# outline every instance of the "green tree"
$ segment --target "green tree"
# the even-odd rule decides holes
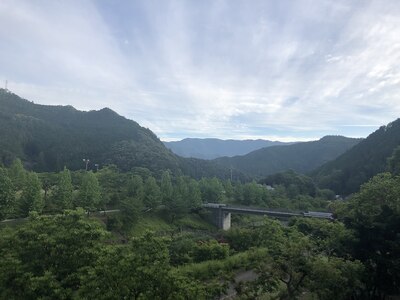
[[[39,213],[43,210],[44,205],[44,201],[41,193],[42,189],[40,181],[36,173],[32,172],[28,172],[26,178],[26,182],[19,200],[19,212],[20,216],[27,217],[30,211],[35,211]]]
[[[99,170],[95,173],[98,180],[101,188],[102,200],[102,205],[109,204],[114,205],[118,205],[120,199],[124,196],[120,186],[124,186],[126,182],[123,174],[120,173],[118,168],[114,165],[106,165]]]
[[[83,269],[94,265],[101,252],[102,242],[108,234],[97,221],[85,218],[83,210],[79,211],[66,211],[62,214],[53,216],[38,216],[33,214],[28,222],[13,230],[0,230],[0,286],[0,299],[71,299],[74,291],[80,286],[81,273]]]
[[[388,296],[400,294],[400,241],[398,233],[400,226],[400,177],[396,177],[388,173],[383,173],[375,176],[368,182],[362,185],[359,193],[353,196],[351,200],[336,208],[338,217],[344,221],[348,227],[354,230],[357,241],[354,248],[354,258],[360,260],[365,265],[367,276],[365,281],[366,285],[366,292],[365,299],[383,299]]]
[[[54,197],[53,197],[55,205],[60,209],[68,209],[72,208],[73,204],[73,187],[71,177],[71,175],[69,171],[65,166],[64,169],[58,176],[59,176],[59,180],[56,188],[54,192]]]
[[[344,223],[337,221],[332,222],[332,221],[318,219],[304,218],[295,218],[290,221],[289,225],[295,227],[297,231],[298,231],[309,237],[314,243],[318,252],[323,253],[329,256],[336,256],[345,257],[352,253],[352,250],[356,242],[356,239],[354,235],[354,231],[346,228]]]
[[[392,155],[388,160],[388,168],[391,173],[395,175],[400,175],[400,146],[399,146],[395,148]]]
[[[225,192],[224,188],[222,184],[218,179],[214,177],[215,178],[205,178],[201,179],[199,183],[203,201],[205,202],[214,203],[221,203],[225,201]]]
[[[162,197],[162,201],[163,205],[167,205],[168,206],[173,200],[173,187],[171,177],[169,171],[165,171],[162,173],[161,180],[161,186],[160,186]]]
[[[11,181],[9,177],[8,178],[7,170],[1,167],[0,168],[0,220],[5,219],[14,208],[15,202],[15,195],[14,188]]]
[[[87,210],[91,211],[99,208],[101,201],[101,196],[100,187],[97,178],[93,172],[89,171],[84,174],[80,188],[76,206],[82,207]]]
[[[198,182],[192,179],[190,179],[188,185],[189,196],[188,199],[188,207],[191,209],[197,208],[201,207],[202,203],[201,193],[200,188]]]
[[[148,177],[145,182],[144,187],[144,201],[143,201],[145,206],[153,209],[157,207],[161,204],[161,194],[160,189],[154,177]]]
[[[127,198],[121,201],[120,210],[120,214],[121,228],[125,233],[129,233],[129,232],[138,221],[139,219],[139,214],[142,208],[142,203],[137,201],[135,198]]]
[[[27,172],[26,172],[20,159],[15,159],[12,164],[9,170],[9,174],[10,178],[11,179],[16,190],[21,190],[24,188],[27,177]]]
[[[128,197],[132,197],[138,200],[139,201],[143,201],[144,197],[144,184],[141,176],[137,175],[135,175],[129,180],[127,190],[127,195]]]
[[[362,291],[364,288],[362,281],[364,274],[364,265],[359,261],[354,261],[346,260],[342,258],[318,255],[313,258],[310,275],[307,281],[306,288],[316,294],[320,300],[333,300],[362,299]]]
[[[204,299],[204,291],[199,283],[190,281],[172,270],[170,265],[167,244],[164,239],[155,237],[151,233],[147,233],[143,236],[138,238],[133,238],[128,247],[117,247],[109,248],[108,253],[97,262],[94,268],[89,269],[79,292],[79,296],[83,298],[108,299],[200,299]]]

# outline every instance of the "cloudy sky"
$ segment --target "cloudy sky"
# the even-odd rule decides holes
[[[161,0],[155,1],[91,0],[0,0],[0,80],[7,81],[10,90],[36,103],[72,105],[79,109],[88,110],[108,107],[152,130],[163,140],[174,140],[186,137],[215,137],[227,139],[262,138],[284,140],[310,140],[329,134],[364,137],[380,126],[400,117],[400,0],[239,0]]]

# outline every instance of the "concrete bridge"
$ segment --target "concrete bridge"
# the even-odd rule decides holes
[[[228,230],[231,228],[231,213],[245,214],[249,214],[267,216],[283,220],[287,220],[292,217],[307,217],[325,219],[332,220],[333,218],[332,213],[318,212],[288,212],[276,211],[261,209],[242,207],[229,206],[225,204],[211,203],[206,203],[202,206],[212,212],[212,223],[216,225],[219,229]]]

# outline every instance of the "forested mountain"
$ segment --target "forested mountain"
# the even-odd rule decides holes
[[[204,159],[213,159],[226,156],[230,157],[240,155],[244,155],[256,150],[266,147],[281,145],[289,145],[294,143],[287,143],[276,141],[272,141],[259,139],[255,140],[224,140],[213,138],[207,138],[203,139],[199,138],[187,138],[180,141],[164,142],[167,148],[171,149],[174,153],[184,157],[190,157]]]
[[[0,88],[0,161],[8,166],[14,158],[18,157],[22,159],[26,167],[38,171],[59,171],[65,166],[72,170],[85,168],[83,159],[90,159],[89,169],[95,168],[95,164],[114,164],[124,171],[130,170],[135,167],[144,167],[154,171],[169,169],[175,173],[182,173],[198,177],[205,176],[227,177],[230,173],[227,169],[207,161],[181,158],[169,151],[151,130],[142,127],[137,123],[121,116],[108,108],[87,112],[79,111],[70,106],[52,106],[35,104]]]
[[[251,176],[263,176],[291,169],[300,173],[306,173],[337,157],[361,141],[359,139],[349,138],[341,136],[326,136],[317,141],[297,143],[293,145],[283,146],[276,146],[260,149],[243,156],[236,156],[231,158],[227,157],[220,158],[213,160],[224,166],[233,168]]]
[[[349,194],[358,191],[360,185],[375,175],[386,170],[387,160],[392,154],[394,150],[400,143],[400,118],[386,125],[381,127],[355,146],[334,160],[325,164],[312,173],[319,186],[329,188],[340,194]]]

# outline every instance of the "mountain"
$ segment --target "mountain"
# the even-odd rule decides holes
[[[83,167],[83,159],[90,159],[91,165],[96,164],[114,163],[124,170],[133,166],[145,166],[150,169],[165,168],[177,169],[179,164],[177,157],[172,154],[150,130],[142,127],[137,123],[120,116],[112,110],[105,108],[98,111],[91,111],[87,112],[79,111],[70,106],[56,106],[40,105],[30,102],[4,90],[0,90],[0,149],[1,161],[6,164],[15,157],[20,157],[28,167],[38,171],[47,171],[60,170],[65,165],[71,169],[78,169]]]
[[[138,167],[144,167],[154,171],[170,169],[173,173],[190,175],[196,177],[216,176],[222,178],[229,178],[230,170],[208,161],[182,158],[176,155],[166,148],[153,132],[148,129],[142,127],[134,121],[126,119],[108,108],[86,112],[77,110],[70,106],[52,106],[35,104],[5,90],[0,88],[0,162],[8,166],[15,157],[21,158],[27,168],[37,171],[59,171],[65,166],[72,170],[85,168],[83,159],[90,159],[89,168],[95,168],[94,164],[115,164],[123,171],[128,171]]]
[[[197,138],[187,138],[180,141],[164,142],[165,146],[174,152],[174,153],[183,157],[190,157],[204,159],[213,159],[226,156],[229,157],[240,155],[244,155],[253,151],[261,148],[279,145],[288,145],[294,143],[287,143],[276,141],[272,141],[259,139],[255,140],[224,140],[213,138],[207,138],[203,139]]]
[[[386,125],[381,127],[355,146],[334,160],[323,165],[313,172],[312,174],[319,186],[329,188],[333,190],[337,193],[346,195],[355,192],[359,189],[360,185],[375,175],[386,170],[387,160],[392,154],[395,148],[400,145],[400,118]]]
[[[303,142],[285,146],[274,146],[257,150],[243,156],[227,157],[218,158],[212,161],[217,162],[223,166],[232,168],[251,176],[261,177],[290,169],[300,173],[306,173],[337,157],[360,142],[361,139],[357,139],[340,136],[326,136],[317,141]]]

